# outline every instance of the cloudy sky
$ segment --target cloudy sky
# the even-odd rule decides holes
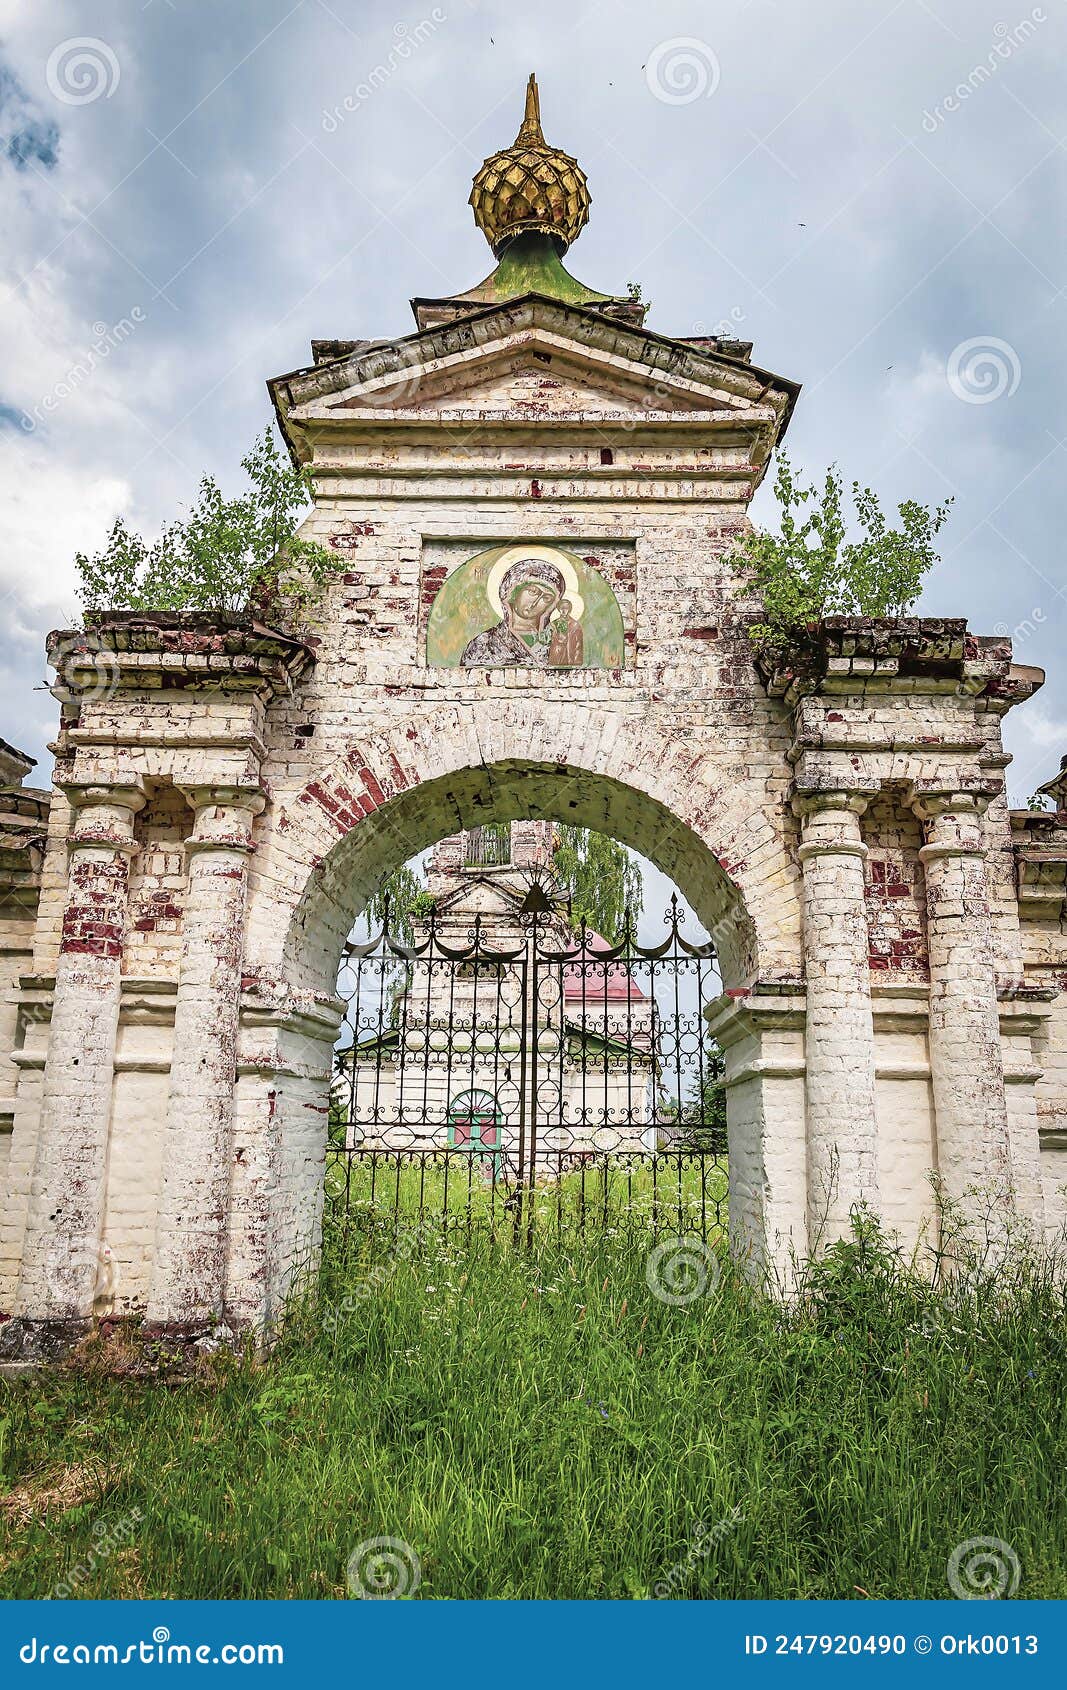
[[[539,0],[537,7],[473,0],[397,5],[349,0],[0,0],[0,614],[0,734],[43,758],[56,707],[44,686],[43,634],[77,617],[73,552],[98,546],[116,513],[151,531],[188,499],[205,468],[232,484],[243,449],[270,418],[264,379],[306,362],[311,337],[393,336],[411,330],[408,298],[469,288],[492,264],[465,200],[476,165],[515,135],[527,72],[537,69],[547,136],[580,158],[593,190],[592,222],[567,262],[580,279],[610,292],[640,282],[657,331],[688,336],[730,323],[764,365],[805,384],[788,443],[801,468],[819,474],[831,460],[887,497],[957,501],[921,610],[966,615],[979,632],[1015,630],[1018,659],[1049,667],[1045,691],[1007,720],[1013,797],[1022,802],[1067,751],[1065,518],[1067,19],[1064,0],[746,0],[665,4]]]

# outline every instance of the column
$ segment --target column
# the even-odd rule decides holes
[[[813,1252],[850,1232],[852,1210],[861,1202],[877,1210],[879,1195],[873,1027],[864,869],[867,852],[861,838],[859,818],[870,796],[864,792],[839,790],[802,793],[794,797],[794,808],[802,818],[802,842],[797,853],[803,866],[805,967],[807,996],[805,1040],[809,1252]]]
[[[924,866],[930,980],[929,1047],[936,1126],[938,1171],[945,1196],[971,1218],[1000,1208],[1010,1191],[1009,1140],[991,918],[986,874],[985,795],[963,792],[913,793],[910,800],[925,824],[926,841],[919,854]]]
[[[38,1135],[17,1304],[18,1315],[29,1321],[86,1322],[91,1318],[101,1260],[109,1130],[120,1003],[122,954],[127,921],[130,860],[135,852],[134,817],[146,800],[140,782],[121,786],[67,786],[66,792],[75,814],[69,845],[68,883],[57,968]]]
[[[253,819],[266,803],[259,791],[220,786],[182,788],[196,815],[188,842],[188,887],[183,926],[183,945],[176,1004],[171,1077],[151,1293],[147,1314],[149,1324],[195,1328],[217,1318],[223,1311],[231,1170],[230,1126],[235,1083],[247,878]]]

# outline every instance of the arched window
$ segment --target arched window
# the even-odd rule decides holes
[[[498,1152],[501,1144],[501,1118],[496,1099],[492,1093],[480,1089],[465,1091],[457,1095],[450,1104],[448,1118],[448,1141],[450,1146],[467,1150],[474,1154],[484,1151]]]

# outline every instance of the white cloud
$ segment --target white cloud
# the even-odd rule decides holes
[[[1011,752],[1013,760],[1007,771],[1007,781],[1011,803],[1022,806],[1039,785],[1052,778],[1059,768],[1061,756],[1067,753],[1067,718],[1045,706],[1042,701],[1032,699],[1017,708],[1006,720],[1004,734],[1006,748]]]
[[[116,515],[130,510],[133,492],[128,482],[116,475],[107,476],[57,460],[46,447],[21,443],[0,453],[0,590],[4,596],[4,618],[8,638],[24,635],[42,640],[47,627],[78,612],[74,555],[77,550],[90,551],[99,547]]]

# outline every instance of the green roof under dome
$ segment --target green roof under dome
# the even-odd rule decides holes
[[[519,234],[507,245],[495,269],[477,287],[455,297],[475,303],[494,304],[530,293],[537,293],[571,304],[607,302],[615,296],[591,289],[572,276],[564,267],[551,237],[539,231]]]

